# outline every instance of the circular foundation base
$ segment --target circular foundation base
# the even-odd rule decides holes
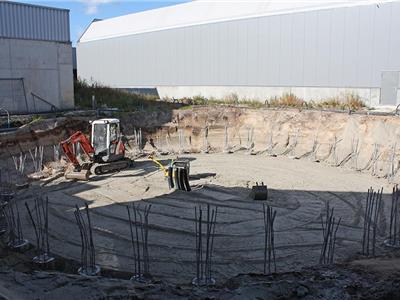
[[[39,264],[44,265],[42,264],[47,264],[52,262],[56,259],[55,258],[50,256],[46,253],[36,256],[32,259],[33,263]]]
[[[192,281],[192,285],[197,286],[214,286],[216,284],[216,280],[213,278],[211,278],[207,280],[205,278],[201,279],[198,279],[196,276]]]
[[[384,241],[384,245],[387,247],[399,249],[400,247],[400,240],[395,243],[394,242],[392,239],[388,239]]]
[[[148,276],[141,274],[136,274],[138,275],[134,275],[129,279],[132,281],[138,282],[141,283],[150,283],[152,281],[150,276]]]
[[[29,241],[25,239],[20,239],[22,240],[18,240],[10,241],[8,244],[9,247],[15,250],[22,250],[28,247],[29,245]]]
[[[92,267],[88,267],[86,268],[80,267],[78,270],[78,274],[84,276],[96,276],[100,275],[101,269],[99,266],[95,265],[92,269]]]

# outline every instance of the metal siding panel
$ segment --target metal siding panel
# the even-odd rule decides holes
[[[268,79],[269,68],[268,61],[269,54],[271,50],[270,43],[270,23],[269,18],[259,18],[259,64],[260,66],[258,72],[259,81],[259,85],[267,85]]]
[[[177,83],[178,81],[177,70],[178,66],[177,47],[177,43],[176,32],[173,30],[166,32],[166,36],[167,35],[170,42],[170,64],[172,67],[170,71],[170,73],[168,77],[170,78],[171,82]]]
[[[235,78],[232,83],[232,85],[243,85],[247,83],[248,74],[247,73],[247,66],[246,66],[248,46],[246,42],[247,40],[247,25],[246,21],[241,20],[241,21],[236,22],[237,29],[236,46],[236,54],[237,62],[236,60]]]
[[[177,59],[175,68],[176,76],[176,83],[181,86],[183,79],[184,61],[183,56],[183,52],[182,45],[184,44],[184,40],[183,31],[181,28],[178,29],[174,31],[175,36],[176,52],[176,59]]]
[[[183,78],[182,83],[183,85],[187,85],[190,80],[190,78],[192,71],[192,66],[191,59],[193,59],[191,53],[191,37],[190,30],[187,28],[183,28],[184,42],[181,47],[182,47],[183,51],[183,57],[182,57],[185,63],[185,67],[183,73]],[[155,57],[157,58],[158,56],[156,53]]]
[[[287,75],[290,80],[286,85],[303,86],[304,82],[304,69],[305,35],[305,30],[304,32],[305,24],[305,17],[303,13],[293,15],[292,22],[292,43],[290,59],[291,65],[289,69],[288,68],[289,73]]]
[[[149,38],[148,34],[146,34],[142,36],[136,36],[135,38],[136,42],[138,38],[140,38],[141,42],[140,46],[137,42],[135,44],[138,50],[137,52],[138,56],[137,57],[137,61],[139,68],[138,67],[138,72],[136,72],[137,80],[140,84],[141,85],[145,85],[147,81],[151,78],[150,77],[149,71],[147,67],[147,63],[149,58],[148,53],[148,46]],[[177,63],[175,68],[176,78],[177,82],[179,79],[179,64]]]
[[[212,65],[212,75],[209,80],[211,84],[215,85],[216,84],[220,84],[221,80],[221,74],[220,76],[221,71],[224,67],[223,63],[220,58],[221,42],[219,38],[220,34],[219,33],[221,29],[221,28],[220,24],[213,24],[212,29],[212,36],[213,42],[212,53],[212,59],[210,62]]]
[[[4,36],[5,34],[5,29],[6,23],[5,18],[6,20],[5,14],[4,3],[2,2],[0,2],[0,36]]]
[[[390,20],[391,10],[389,5],[382,5],[378,8],[374,9],[374,25],[373,29],[374,41],[372,46],[373,50],[372,71],[372,84],[379,88],[381,79],[381,71],[389,69],[391,67],[387,63],[389,48],[388,48],[390,39],[389,38],[389,25]]]
[[[151,63],[150,67],[152,78],[152,82],[159,82],[160,75],[159,72],[158,68],[159,64],[159,55],[160,51],[158,43],[157,33],[151,33],[150,47],[151,57],[150,56]]]
[[[267,61],[266,66],[266,85],[276,86],[280,84],[279,80],[280,76],[280,60],[281,54],[280,56],[281,46],[281,16],[274,16],[270,18],[269,35],[269,47],[270,51],[268,56],[266,56]]]
[[[358,36],[359,45],[358,58],[359,61],[357,71],[357,76],[358,80],[356,84],[358,86],[364,87],[373,86],[372,77],[372,72],[370,63],[373,59],[372,52],[373,38],[372,34],[373,30],[373,24],[370,22],[373,18],[375,8],[370,6],[360,7],[359,12],[360,12],[359,25],[360,30]]]
[[[331,18],[330,37],[330,41],[331,53],[329,63],[329,86],[334,87],[343,86],[344,82],[344,69],[347,65],[344,65],[344,37],[346,29],[346,21],[345,14],[343,9],[334,9],[332,11]]]
[[[279,63],[280,70],[278,79],[279,85],[285,85],[289,84],[291,80],[292,52],[293,32],[292,34],[293,27],[292,22],[293,24],[293,15],[285,15],[279,16],[281,24],[280,30]]]
[[[16,38],[38,40],[44,40],[64,42],[70,42],[69,31],[69,11],[36,6],[19,3],[2,2],[0,6],[1,24],[3,24],[0,29],[0,36],[10,38]]]
[[[208,78],[210,73],[210,61],[211,57],[210,36],[210,29],[208,24],[206,25],[202,25],[201,28],[201,47],[202,51],[201,56],[202,65],[201,66],[201,79],[199,83],[199,85],[207,85],[209,82]]]
[[[317,65],[316,72],[316,80],[313,86],[327,86],[329,79],[329,71],[330,49],[330,27],[331,25],[330,20],[330,16],[331,12],[329,11],[318,11],[317,24],[317,50],[316,61]]]
[[[257,74],[258,56],[258,19],[251,19],[247,21],[247,39],[246,43],[248,46],[246,64],[247,74],[247,78],[246,85],[254,85],[257,81],[257,77],[256,79]]]
[[[236,48],[237,50],[236,43],[236,31],[237,27],[235,22],[229,22],[225,24],[227,24],[226,31],[226,48],[227,64],[225,65],[226,69],[224,71],[226,72],[225,76],[226,83],[228,84],[233,82],[236,76]]]
[[[107,57],[114,56],[117,60],[118,63],[115,66],[114,72],[112,80],[114,86],[122,85],[124,86],[129,85],[129,81],[135,80],[136,82],[138,76],[141,76],[136,74],[140,73],[139,67],[136,61],[134,52],[140,50],[140,45],[137,45],[137,39],[127,39],[118,38],[116,41],[107,47]],[[107,61],[107,58],[104,59]],[[107,69],[104,70],[107,71]]]
[[[388,59],[391,65],[391,69],[400,70],[400,33],[399,35],[400,27],[400,2],[391,3],[391,7],[390,32],[390,39]]]
[[[229,50],[230,52],[230,45],[231,41],[228,38],[228,29],[229,25],[226,23],[220,23],[219,26],[218,34],[219,46],[218,52],[219,67],[218,80],[218,84],[223,85],[228,85],[229,83],[228,77],[229,73],[229,68],[231,64]]]
[[[226,78],[227,65],[228,65],[226,49],[227,51],[227,42],[225,34],[226,30],[226,24],[222,23],[218,23],[220,24],[215,24],[215,30],[214,34],[215,44],[214,55],[215,65],[215,80],[214,84],[218,84],[223,85],[227,83]]]
[[[317,48],[318,42],[317,33],[318,29],[317,25],[318,19],[318,12],[313,12],[311,13],[307,13],[305,19],[305,39],[304,62],[304,73],[303,78],[305,86],[314,86],[317,79],[316,76],[318,65],[316,60],[317,54]]]
[[[215,83],[216,77],[216,64],[215,66],[216,60],[215,56],[216,54],[216,49],[215,28],[214,24],[208,24],[203,26],[205,32],[204,36],[206,48],[205,57],[204,61],[206,65],[203,81],[203,85],[211,85]]]
[[[79,48],[84,58],[90,62],[80,63],[84,69],[79,74],[103,79],[116,85],[132,86],[181,85],[216,85],[311,86],[334,87],[340,86],[361,87],[369,83],[371,65],[380,72],[383,67],[394,67],[400,64],[399,58],[400,42],[398,35],[392,33],[399,28],[400,22],[392,16],[400,11],[400,6],[393,5],[397,10],[388,14],[391,10],[384,9],[385,13],[376,18],[377,30],[373,22],[375,12],[389,5],[378,8],[374,6],[359,8],[358,7],[300,13],[287,16],[272,16],[182,28],[84,43]],[[379,35],[380,45],[373,41],[374,34]],[[387,45],[381,45],[385,40]]]
[[[200,31],[200,27],[192,27],[191,29],[191,33],[193,37],[192,44],[192,50],[193,60],[191,66],[192,64],[192,71],[189,82],[191,82],[194,84],[198,82],[199,82],[200,76],[199,72],[201,63],[200,60],[200,55],[201,51],[200,47],[201,43]]]

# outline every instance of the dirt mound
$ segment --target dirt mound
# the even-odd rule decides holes
[[[210,288],[199,288],[188,285],[172,285],[157,281],[147,284],[143,284],[126,280],[98,277],[91,278],[55,272],[42,272],[24,273],[12,271],[0,271],[0,295],[5,299],[113,299],[272,299],[327,299],[331,300],[342,299],[396,299],[400,292],[400,283],[398,279],[399,272],[389,272],[382,276],[371,271],[365,271],[349,265],[335,265],[337,266],[309,268],[305,269],[301,272],[290,272],[267,276],[259,274],[245,274],[237,276]]]

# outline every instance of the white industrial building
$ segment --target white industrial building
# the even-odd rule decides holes
[[[57,110],[72,109],[74,104],[72,60],[72,49],[70,40],[69,17],[68,10],[0,0],[0,109],[9,111],[11,113],[31,113]]]
[[[92,22],[80,39],[77,46],[78,74],[79,78],[119,88],[156,88],[160,96],[179,98],[199,95],[219,98],[234,93],[243,98],[262,100],[285,93],[293,93],[307,100],[314,100],[351,93],[359,95],[371,106],[400,104],[399,82],[400,60],[400,1],[359,1],[355,0],[341,1],[213,1],[199,0],[178,5]]]

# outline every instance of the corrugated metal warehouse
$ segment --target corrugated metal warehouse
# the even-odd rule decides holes
[[[72,49],[70,40],[69,17],[69,10],[5,1],[0,1],[0,108],[13,113],[39,112],[60,109],[70,109],[74,107],[72,60]]]
[[[344,1],[338,2],[318,1],[251,1],[243,2],[198,0],[174,6],[93,22],[79,40],[77,48],[79,78],[119,88],[157,88],[160,97],[179,97],[202,95],[208,97],[223,97],[234,92],[241,97],[261,100],[291,92],[307,100],[314,100],[351,93],[358,94],[370,105],[393,105],[400,103],[399,82],[400,60],[400,1]]]

